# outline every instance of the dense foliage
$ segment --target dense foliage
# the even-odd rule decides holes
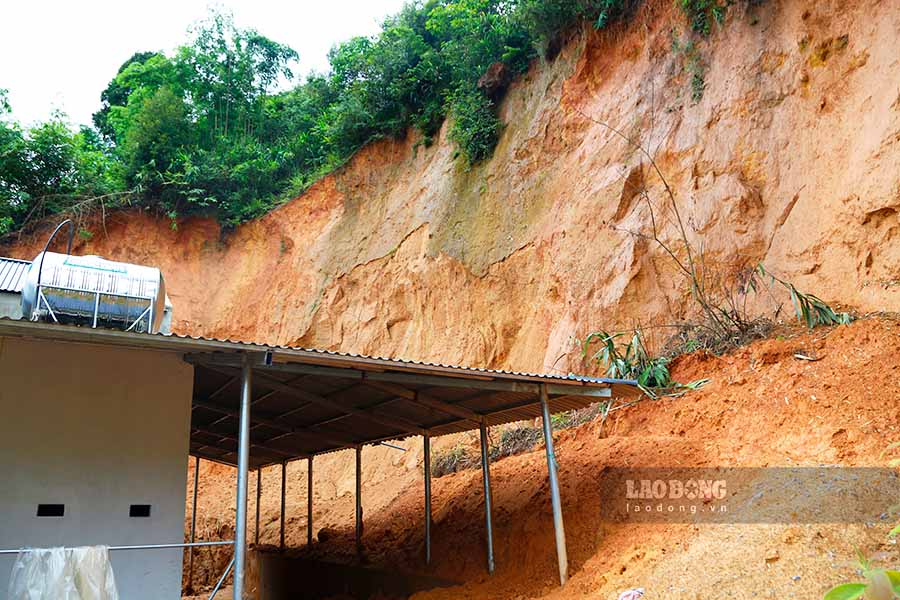
[[[354,38],[335,46],[329,54],[330,69],[293,86],[293,69],[299,57],[293,50],[250,29],[237,28],[228,14],[214,12],[190,32],[190,40],[170,56],[160,52],[137,52],[123,64],[102,94],[92,125],[74,132],[62,114],[54,114],[45,122],[26,129],[10,119],[6,96],[0,90],[0,233],[19,228],[33,218],[102,202],[107,206],[128,202],[161,210],[173,217],[194,213],[212,214],[228,225],[251,218],[294,195],[343,162],[368,141],[389,136],[401,136],[413,126],[428,145],[448,114],[453,120],[449,133],[465,163],[473,164],[490,156],[502,129],[495,105],[502,96],[508,79],[522,72],[540,49],[550,57],[568,31],[586,20],[600,28],[628,14],[639,0],[417,0],[385,20],[380,35]],[[679,0],[697,29],[705,17],[718,18],[718,3],[705,1],[696,13],[697,1]],[[507,79],[484,86],[482,77],[499,64]]]

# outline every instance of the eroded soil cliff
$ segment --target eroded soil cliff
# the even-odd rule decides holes
[[[666,2],[647,2],[627,28],[578,32],[552,64],[537,63],[511,90],[501,108],[505,129],[493,159],[468,171],[462,167],[445,135],[429,148],[413,139],[372,143],[343,168],[271,214],[226,233],[209,220],[189,219],[176,223],[136,211],[109,215],[84,225],[93,237],[79,240],[77,252],[160,266],[165,274],[179,332],[483,366],[536,370],[579,370],[571,341],[599,327],[678,319],[686,310],[685,284],[656,245],[625,232],[649,232],[650,212],[635,190],[644,179],[655,202],[663,202],[661,183],[646,167],[647,158],[611,130],[612,126],[649,150],[672,187],[693,244],[724,270],[763,261],[769,269],[827,300],[863,311],[900,309],[900,51],[900,7],[895,2],[868,0],[851,3],[768,2],[749,8],[737,4],[722,28],[697,44],[705,67],[703,98],[695,103],[684,52],[672,51],[672,31],[682,19]],[[31,258],[43,244],[46,229],[3,249],[9,255]],[[677,242],[670,216],[658,213],[664,238]]]

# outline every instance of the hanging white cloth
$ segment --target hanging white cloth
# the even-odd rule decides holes
[[[13,566],[8,589],[8,600],[119,600],[112,568],[109,559],[108,548],[104,546],[92,547],[35,549],[21,550]]]

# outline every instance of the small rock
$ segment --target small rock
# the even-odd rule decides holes
[[[782,536],[782,542],[786,544],[793,544],[800,540],[800,533],[797,528],[791,527],[784,532]]]
[[[502,62],[495,62],[489,66],[485,73],[480,77],[477,83],[478,88],[482,89],[487,96],[496,101],[503,96],[512,79],[512,75],[508,67]]]
[[[777,549],[772,549],[766,552],[765,558],[765,562],[768,564],[774,563],[780,559],[780,555]]]
[[[318,531],[317,537],[317,541],[321,543],[327,542],[329,540],[333,540],[336,536],[337,532],[333,528],[324,527]]]

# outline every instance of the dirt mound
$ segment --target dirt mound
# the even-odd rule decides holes
[[[854,466],[885,465],[884,449],[900,437],[900,321],[883,317],[834,328],[787,333],[779,338],[761,341],[724,357],[689,355],[676,362],[673,373],[682,381],[707,376],[709,385],[686,396],[645,402],[611,414],[602,431],[597,421],[556,435],[572,579],[564,589],[558,588],[544,450],[505,458],[492,465],[497,573],[489,578],[484,571],[483,508],[479,470],[463,471],[434,480],[433,574],[466,583],[459,587],[422,593],[416,599],[499,598],[614,598],[625,589],[644,586],[648,598],[818,598],[831,583],[854,578],[853,546],[895,561],[900,557],[885,536],[891,521],[854,525],[610,523],[602,518],[603,507],[611,502],[606,477],[610,468],[659,466],[752,467],[839,465]],[[369,460],[365,478],[370,499],[377,487],[387,491],[366,507],[364,550],[369,563],[424,572],[421,452],[399,454],[390,468]],[[299,553],[335,561],[354,561],[352,493],[348,489],[330,498],[317,496],[317,521],[333,530],[334,537]],[[233,505],[231,470],[213,466],[204,471],[199,513],[208,519],[210,507]],[[264,478],[263,537],[268,544],[277,541],[277,482],[274,470]],[[296,545],[306,538],[301,518],[306,495],[299,485],[288,492],[288,539]],[[327,457],[337,478],[352,464],[352,452]],[[460,441],[438,438],[445,446]],[[416,449],[417,438],[403,444]]]

